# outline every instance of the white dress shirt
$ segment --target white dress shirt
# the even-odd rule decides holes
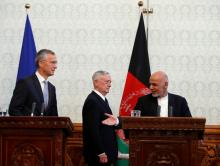
[[[93,91],[97,94],[105,101],[105,96],[104,96],[98,91],[94,89]]]
[[[45,80],[45,78],[41,76],[39,72],[37,70],[36,73],[35,73],[40,83],[42,91],[43,93],[44,85],[46,84],[43,82],[48,80]]]
[[[168,117],[168,95],[165,96],[160,98],[157,98],[158,104],[158,106],[159,104],[161,108],[160,113],[160,117]]]

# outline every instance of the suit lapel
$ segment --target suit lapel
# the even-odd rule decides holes
[[[31,82],[28,82],[28,83],[30,87],[30,91],[31,89],[32,93],[37,101],[38,103],[42,103],[43,101],[43,95],[39,80],[38,79],[36,75],[34,75],[36,74],[32,75],[31,80]]]
[[[48,83],[48,96],[49,96],[48,100],[48,104],[47,108],[49,108],[51,101],[52,91],[52,87],[49,81]]]
[[[172,105],[172,112],[173,116],[177,116],[178,115],[178,111],[177,113],[178,109],[176,107],[175,99],[173,95],[168,93],[168,111]]]
[[[173,108],[173,103],[174,103],[172,95],[171,96],[168,92],[168,110],[171,105]]]
[[[104,101],[106,107],[109,114],[113,114],[112,113],[110,106],[109,107],[108,101],[106,101],[108,102]]]
[[[151,96],[151,100],[149,104],[150,106],[151,104],[151,114],[156,116],[157,115],[157,111],[158,103],[157,98],[152,96],[152,93]]]
[[[92,94],[96,96],[97,100],[99,101],[105,112],[106,113],[112,114],[111,108],[109,106],[109,104],[108,104],[97,94],[93,91],[92,90]]]

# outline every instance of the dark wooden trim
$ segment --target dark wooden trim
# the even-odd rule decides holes
[[[220,166],[220,125],[206,125],[205,129],[204,140],[199,143],[202,150],[201,153],[202,159],[201,157],[202,165],[200,166]],[[73,136],[72,136],[67,139],[66,148],[65,146],[66,151],[66,155],[65,160],[66,158],[65,166],[83,166],[82,147],[83,146],[82,141],[82,124],[80,123],[74,123],[74,129]]]

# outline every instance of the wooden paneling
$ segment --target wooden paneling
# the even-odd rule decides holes
[[[208,162],[210,166],[220,166],[220,125],[207,125],[205,131],[205,135],[203,140],[201,144],[201,147],[205,148],[205,149],[207,153],[206,159]]]
[[[83,166],[84,164],[84,162],[82,152],[83,143],[82,138],[82,124],[80,123],[74,123],[74,130],[73,135],[72,137],[68,137],[65,148],[65,160],[66,158],[65,166]]]
[[[47,119],[39,117],[30,118],[28,121],[26,118],[18,120],[19,118],[12,120],[9,118],[5,117],[0,119],[0,149],[2,154],[0,156],[0,165],[5,166],[10,165],[10,166],[18,164],[16,162],[25,162],[35,163],[40,166],[40,165],[55,166],[53,165],[78,166],[83,166],[84,164],[82,153],[82,148],[83,144],[82,139],[82,123],[73,123],[74,129],[73,131],[72,125],[69,120],[67,121],[62,118],[58,120],[51,118]],[[220,125],[207,125],[205,128],[205,132],[203,140],[199,142],[199,146],[202,151],[199,151],[200,159],[198,159],[202,162],[201,166],[220,166]],[[62,155],[65,149],[65,162],[63,162]],[[64,135],[69,135],[74,134],[66,139]],[[143,142],[146,143],[150,146],[150,142]],[[6,152],[11,154],[7,156]],[[62,141],[66,143],[64,145]],[[30,156],[27,158],[25,157]]]
[[[200,141],[199,143],[201,151],[199,152],[201,157],[199,160],[202,162],[201,166],[220,166],[220,125],[207,125],[205,128],[204,140]],[[82,147],[82,124],[80,123],[74,123],[74,134],[72,137],[68,138],[66,146],[66,166],[83,166]]]
[[[70,118],[64,117],[0,117],[0,166],[35,166],[60,166],[64,165],[65,160],[64,156],[65,150],[65,146],[66,136],[73,134],[73,125]]]
[[[198,144],[198,140],[202,139],[204,131],[205,125],[205,119],[203,118],[170,117],[169,118],[163,117],[135,117],[137,118],[129,117],[122,117],[122,128],[129,131],[129,139],[130,157],[129,162],[131,166],[193,166],[197,166],[202,164],[199,158],[202,158],[198,152],[200,151]]]

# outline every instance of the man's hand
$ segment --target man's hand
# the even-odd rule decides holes
[[[102,121],[103,124],[108,125],[110,126],[117,125],[118,119],[117,121],[117,117],[116,119],[113,115],[105,113],[106,116],[108,116],[108,118]]]
[[[107,163],[108,161],[107,155],[104,153],[99,155],[99,159],[100,163]]]

